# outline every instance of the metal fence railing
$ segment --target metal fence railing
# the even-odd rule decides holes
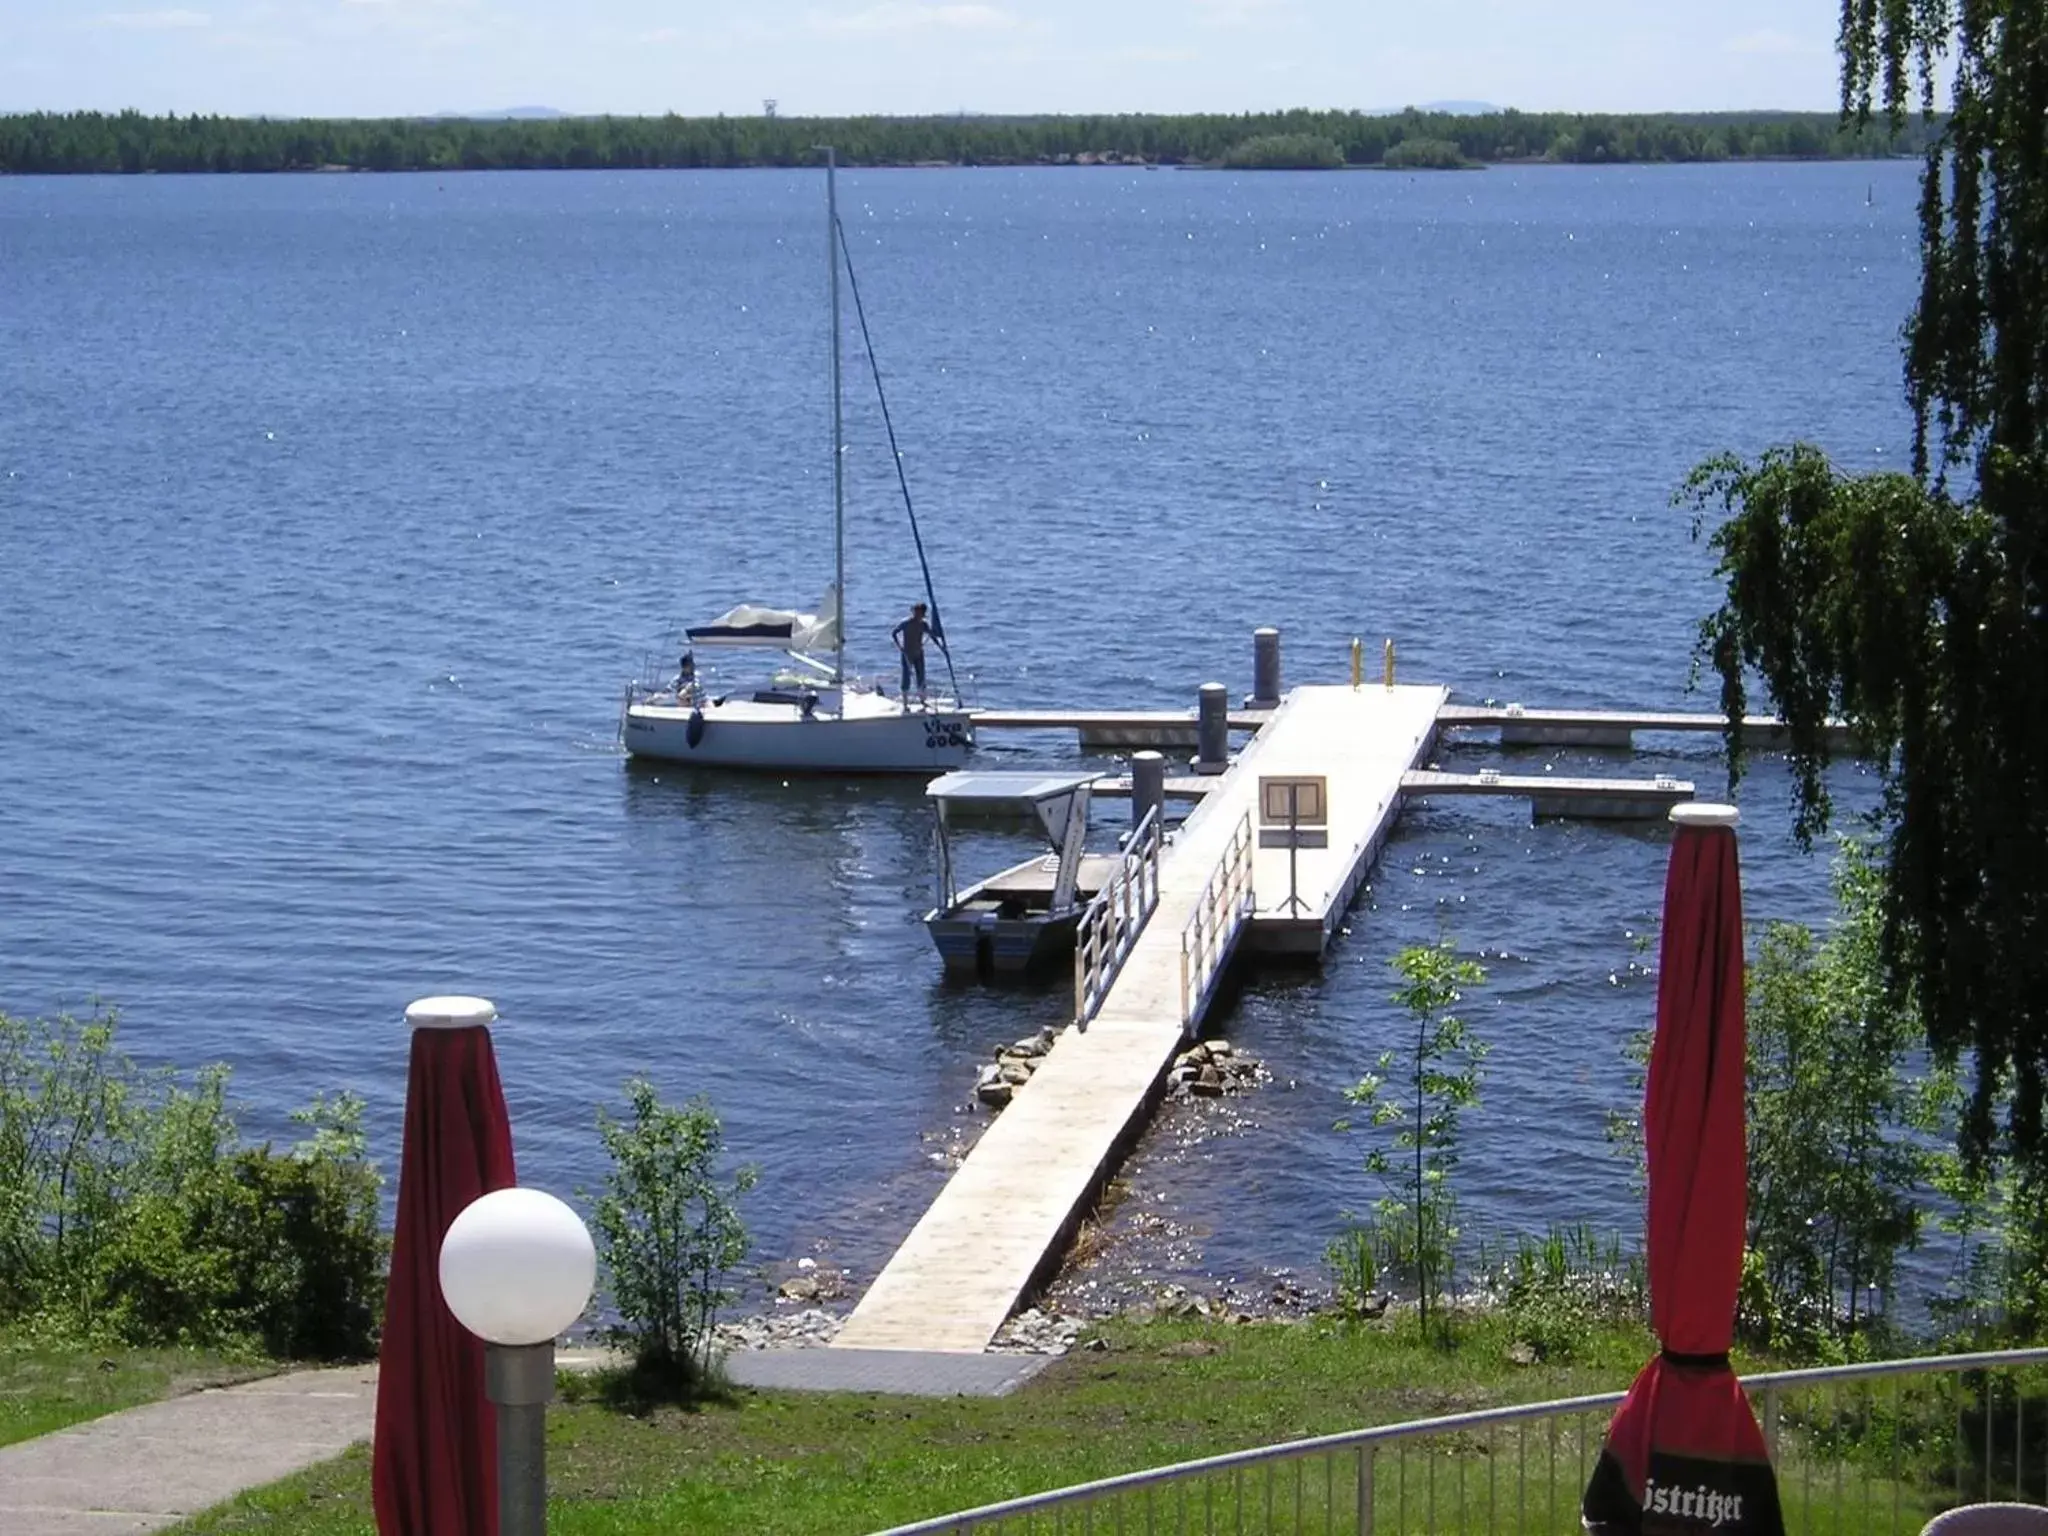
[[[881,1536],[938,1536],[942,1533],[1201,1536],[1375,1536],[1448,1533],[1559,1533],[1579,1531],[1578,1503],[1620,1392],[1464,1413],[1285,1443],[1109,1478],[894,1528]],[[1787,1531],[1796,1536],[1911,1536],[1936,1514],[1962,1504],[2003,1500],[2048,1502],[2048,1349],[2027,1349],[1772,1373],[1744,1378],[1772,1448]]]
[[[1243,814],[1199,897],[1182,936],[1181,971],[1181,1021],[1184,1032],[1192,1031],[1228,961],[1244,924],[1254,908],[1251,814]]]
[[[1077,927],[1074,964],[1076,1024],[1085,1025],[1100,1007],[1158,902],[1161,838],[1158,810],[1149,810],[1122,850],[1118,871],[1097,894],[1083,914]]]

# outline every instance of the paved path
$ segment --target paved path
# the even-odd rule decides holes
[[[198,1512],[317,1464],[370,1437],[374,1421],[376,1366],[294,1372],[245,1384],[192,1393],[110,1415],[0,1449],[0,1536],[97,1536],[162,1530]],[[809,1348],[735,1352],[727,1357],[728,1375],[737,1384],[759,1389],[866,1392],[929,1396],[1000,1396],[1015,1389],[1050,1363],[1050,1356],[1015,1354],[964,1356],[911,1352]],[[600,1364],[605,1355],[565,1350],[564,1366]]]
[[[374,1418],[376,1367],[368,1366],[302,1371],[227,1388],[206,1390],[108,1416],[0,1449],[0,1532],[7,1536],[87,1536],[160,1530],[250,1488],[272,1482],[333,1456],[371,1434]]]

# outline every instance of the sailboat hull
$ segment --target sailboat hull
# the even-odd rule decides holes
[[[862,700],[869,708],[851,708],[844,716],[814,710],[807,715],[797,706],[734,699],[723,704],[707,701],[699,710],[674,704],[634,703],[626,709],[623,734],[626,751],[636,756],[721,768],[808,773],[938,773],[964,765],[973,745],[972,719],[961,710],[903,710],[882,700]]]

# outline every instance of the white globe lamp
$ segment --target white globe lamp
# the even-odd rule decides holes
[[[444,1236],[438,1262],[442,1295],[458,1322],[486,1343],[486,1394],[496,1406],[498,1429],[498,1475],[501,1536],[544,1536],[546,1515],[545,1406],[554,1393],[554,1340],[584,1312],[595,1284],[595,1248],[585,1224],[563,1201],[536,1189],[509,1188],[483,1195],[459,1213]]]
[[[552,1342],[584,1313],[595,1283],[595,1253],[592,1239],[582,1220],[562,1201],[538,1189],[507,1188],[484,1195],[460,1212],[445,1235],[438,1260],[442,1294],[460,1323],[490,1344],[527,1347]]]

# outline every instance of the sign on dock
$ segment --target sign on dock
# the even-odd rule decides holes
[[[1325,775],[1305,776],[1262,775],[1259,781],[1260,826],[1260,847],[1328,847],[1328,781]]]

